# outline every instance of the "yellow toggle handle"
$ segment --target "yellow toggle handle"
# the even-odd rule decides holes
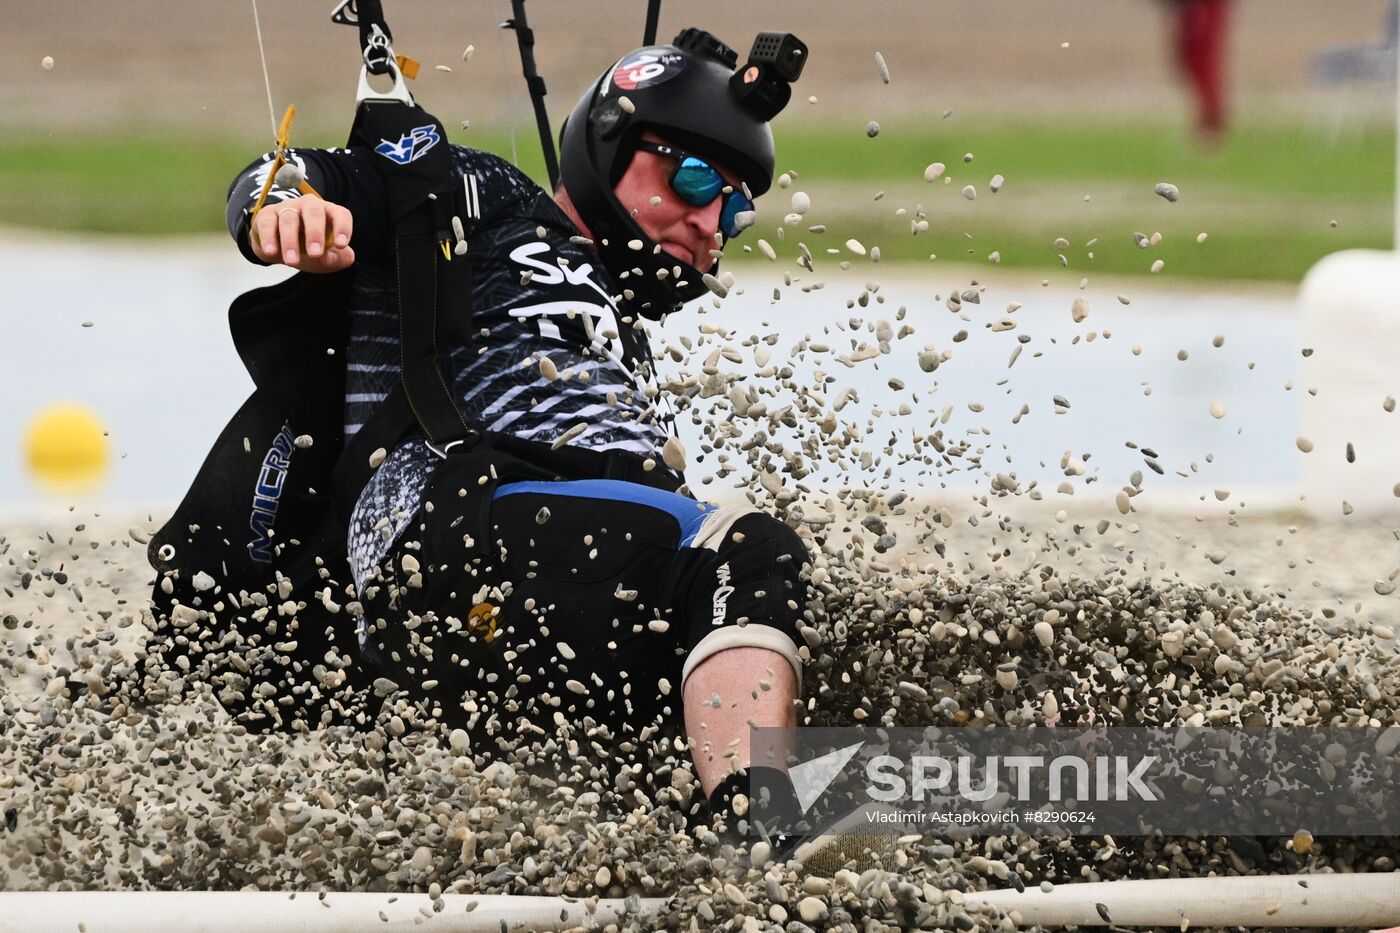
[[[290,132],[295,116],[295,106],[289,104],[279,125],[275,141],[276,149],[274,160],[257,199],[250,213],[250,222],[264,206],[278,172],[287,162],[286,154],[289,148]],[[296,189],[304,195],[322,198],[319,192],[308,182],[303,179]],[[250,227],[250,233],[252,244],[255,250],[261,250],[256,228]],[[326,233],[328,240],[332,234],[332,226],[328,219],[326,229]]]

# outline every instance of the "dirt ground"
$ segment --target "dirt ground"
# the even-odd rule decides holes
[[[812,65],[801,82],[798,99],[816,95],[813,117],[859,121],[941,115],[946,108],[967,116],[1177,113],[1185,106],[1168,60],[1167,4],[1161,0],[886,0],[861,5],[835,0],[713,0],[704,4],[671,0],[662,8],[662,39],[691,23],[710,27],[742,51],[759,29],[792,29],[811,45]],[[263,134],[269,121],[251,4],[243,2],[173,4],[156,0],[95,4],[90,0],[2,1],[7,53],[0,61],[6,104],[0,111],[0,126],[27,132],[143,126]],[[512,36],[494,28],[509,15],[507,1],[389,3],[397,49],[425,62],[416,90],[446,120],[470,119],[479,127],[510,123],[526,133],[531,122]],[[1315,112],[1321,105],[1306,73],[1309,58],[1324,47],[1378,42],[1388,0],[1237,0],[1234,11],[1231,74],[1239,113]],[[347,122],[356,66],[354,32],[328,22],[329,1],[259,0],[259,8],[276,110],[295,101],[305,125],[335,127]],[[640,39],[645,4],[639,0],[603,4],[532,0],[526,9],[538,34],[537,59],[552,91],[549,100],[556,127],[584,83]],[[872,56],[883,53],[894,79],[883,86]],[[45,55],[55,60],[51,71],[40,67]],[[470,43],[476,51],[466,63],[462,52]]]

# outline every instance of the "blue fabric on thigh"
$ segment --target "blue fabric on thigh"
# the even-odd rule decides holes
[[[690,547],[704,520],[717,506],[640,484],[616,480],[592,480],[547,482],[521,482],[504,484],[495,491],[493,499],[515,494],[527,493],[618,501],[644,505],[672,515],[680,527],[680,547]]]

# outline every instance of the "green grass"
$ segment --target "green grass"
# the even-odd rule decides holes
[[[223,231],[226,187],[235,175],[267,148],[263,139],[241,140],[118,135],[26,137],[13,134],[0,143],[0,223],[10,226],[93,233],[174,235]],[[523,167],[538,177],[544,177],[542,158],[520,139]],[[508,136],[474,137],[470,144],[510,153]],[[341,145],[342,137],[315,139],[298,134],[293,141],[311,145]]]
[[[23,138],[11,134],[0,147],[0,214],[5,224],[56,230],[106,233],[175,234],[216,230],[222,226],[224,196],[229,179],[257,153],[225,141],[114,137]]]
[[[1241,278],[1295,281],[1322,255],[1348,247],[1390,248],[1390,206],[1394,182],[1392,138],[1384,131],[1331,148],[1322,135],[1296,126],[1242,126],[1217,151],[1202,151],[1174,125],[1047,122],[1007,125],[936,119],[926,124],[887,125],[873,140],[860,125],[779,126],[779,169],[799,172],[795,187],[812,192],[815,208],[780,244],[775,236],[790,193],[776,188],[760,205],[760,234],[789,256],[801,239],[823,263],[831,246],[855,261],[842,246],[849,237],[880,248],[884,261],[985,261],[995,249],[1003,264],[1052,272],[1064,254],[1071,270],[1142,274],[1159,257],[1171,278]],[[264,146],[264,141],[108,134],[9,138],[0,145],[0,217],[5,225],[100,233],[181,234],[222,230],[225,184]],[[538,180],[544,175],[533,133],[516,129],[522,167]],[[508,134],[475,130],[457,134],[461,142],[509,154]],[[931,228],[915,237],[895,209],[925,209]],[[923,182],[924,166],[937,160],[947,164],[950,184]],[[1169,205],[1151,192],[1160,180],[1180,186],[1181,202]],[[1163,233],[1162,245],[1141,251],[1130,240],[1134,231]],[[986,185],[993,173],[1006,176],[1004,191],[992,196]],[[328,145],[341,140],[300,133],[298,143]],[[959,192],[969,182],[978,188],[978,200],[968,203]],[[809,222],[829,225],[825,234],[807,231]],[[1071,242],[1065,251],[1051,245],[1060,235]],[[1202,229],[1210,234],[1204,245],[1194,241]],[[882,188],[889,192],[881,202],[871,199]]]
[[[1370,133],[1357,143],[1348,140],[1333,149],[1322,134],[1302,127],[1247,125],[1234,129],[1220,148],[1205,151],[1173,124],[1030,123],[1019,125],[981,125],[940,121],[910,126],[887,126],[873,140],[865,135],[864,126],[803,127],[779,133],[779,169],[793,167],[807,176],[876,182],[897,176],[920,180],[926,164],[943,161],[951,174],[1005,175],[1009,184],[1052,181],[1075,183],[1089,191],[1097,180],[1146,184],[1149,192],[1157,181],[1171,181],[1185,189],[1200,183],[1273,198],[1294,195],[1346,198],[1388,197],[1394,186],[1394,136],[1388,132]],[[969,167],[962,162],[968,152],[976,157]]]
[[[1100,230],[1094,247],[1084,245],[1094,237],[1066,228],[1073,245],[1062,253],[1053,246],[1053,236],[1036,236],[1013,230],[992,229],[968,238],[960,233],[933,231],[913,237],[904,229],[846,221],[832,227],[840,232],[821,235],[788,233],[786,242],[779,243],[771,234],[763,234],[777,249],[782,260],[795,260],[799,253],[793,241],[801,241],[812,251],[817,272],[843,259],[857,265],[871,262],[843,248],[848,237],[880,249],[880,262],[919,262],[933,267],[949,263],[990,265],[989,254],[997,252],[1002,266],[1061,273],[1131,275],[1148,274],[1155,259],[1164,260],[1163,277],[1172,279],[1247,280],[1296,282],[1322,256],[1348,248],[1389,248],[1389,232],[1356,233],[1337,230],[1292,232],[1285,236],[1258,229],[1215,230],[1204,244],[1195,243],[1197,230],[1156,225],[1152,232],[1163,232],[1162,245],[1144,250],[1134,245],[1128,234],[1115,229],[1110,237]],[[763,262],[755,250],[745,261]],[[1066,257],[1066,266],[1060,264],[1059,255]],[[828,255],[829,247],[839,251]]]
[[[1344,248],[1391,248],[1391,200],[1394,187],[1394,147],[1389,133],[1377,133],[1332,148],[1324,136],[1301,127],[1242,126],[1217,150],[1203,150],[1172,125],[1044,124],[964,127],[942,123],[886,128],[872,140],[861,126],[820,131],[804,128],[782,134],[779,167],[799,173],[794,185],[813,194],[814,209],[780,246],[774,230],[787,206],[787,193],[778,189],[761,215],[758,232],[785,253],[793,251],[793,239],[805,243],[816,256],[862,261],[843,248],[847,238],[881,248],[882,260],[928,262],[931,254],[943,261],[986,263],[994,251],[1002,264],[1051,272],[1062,268],[1061,255],[1071,271],[1145,275],[1156,259],[1165,261],[1163,274],[1172,278],[1298,280],[1320,257]],[[1180,187],[1181,200],[1172,205],[1154,194],[1155,184],[1166,180]],[[1143,250],[1133,244],[1133,233],[1163,233],[1161,245]],[[930,185],[923,180],[924,167],[935,160],[947,165],[945,177]],[[910,218],[918,207],[926,212],[930,229],[916,236],[910,234]],[[1006,177],[1002,192],[992,195],[987,182],[996,173]],[[977,187],[977,200],[969,203],[960,192],[966,183]],[[810,223],[826,224],[828,233],[811,233]],[[1070,241],[1066,250],[1053,246],[1057,236]],[[875,202],[874,192],[886,189],[887,197]]]

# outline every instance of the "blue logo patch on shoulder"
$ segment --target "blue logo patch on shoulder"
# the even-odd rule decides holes
[[[441,138],[436,131],[436,126],[431,124],[412,129],[409,133],[405,134],[395,143],[384,139],[374,150],[396,164],[404,165],[416,160],[438,143]]]

